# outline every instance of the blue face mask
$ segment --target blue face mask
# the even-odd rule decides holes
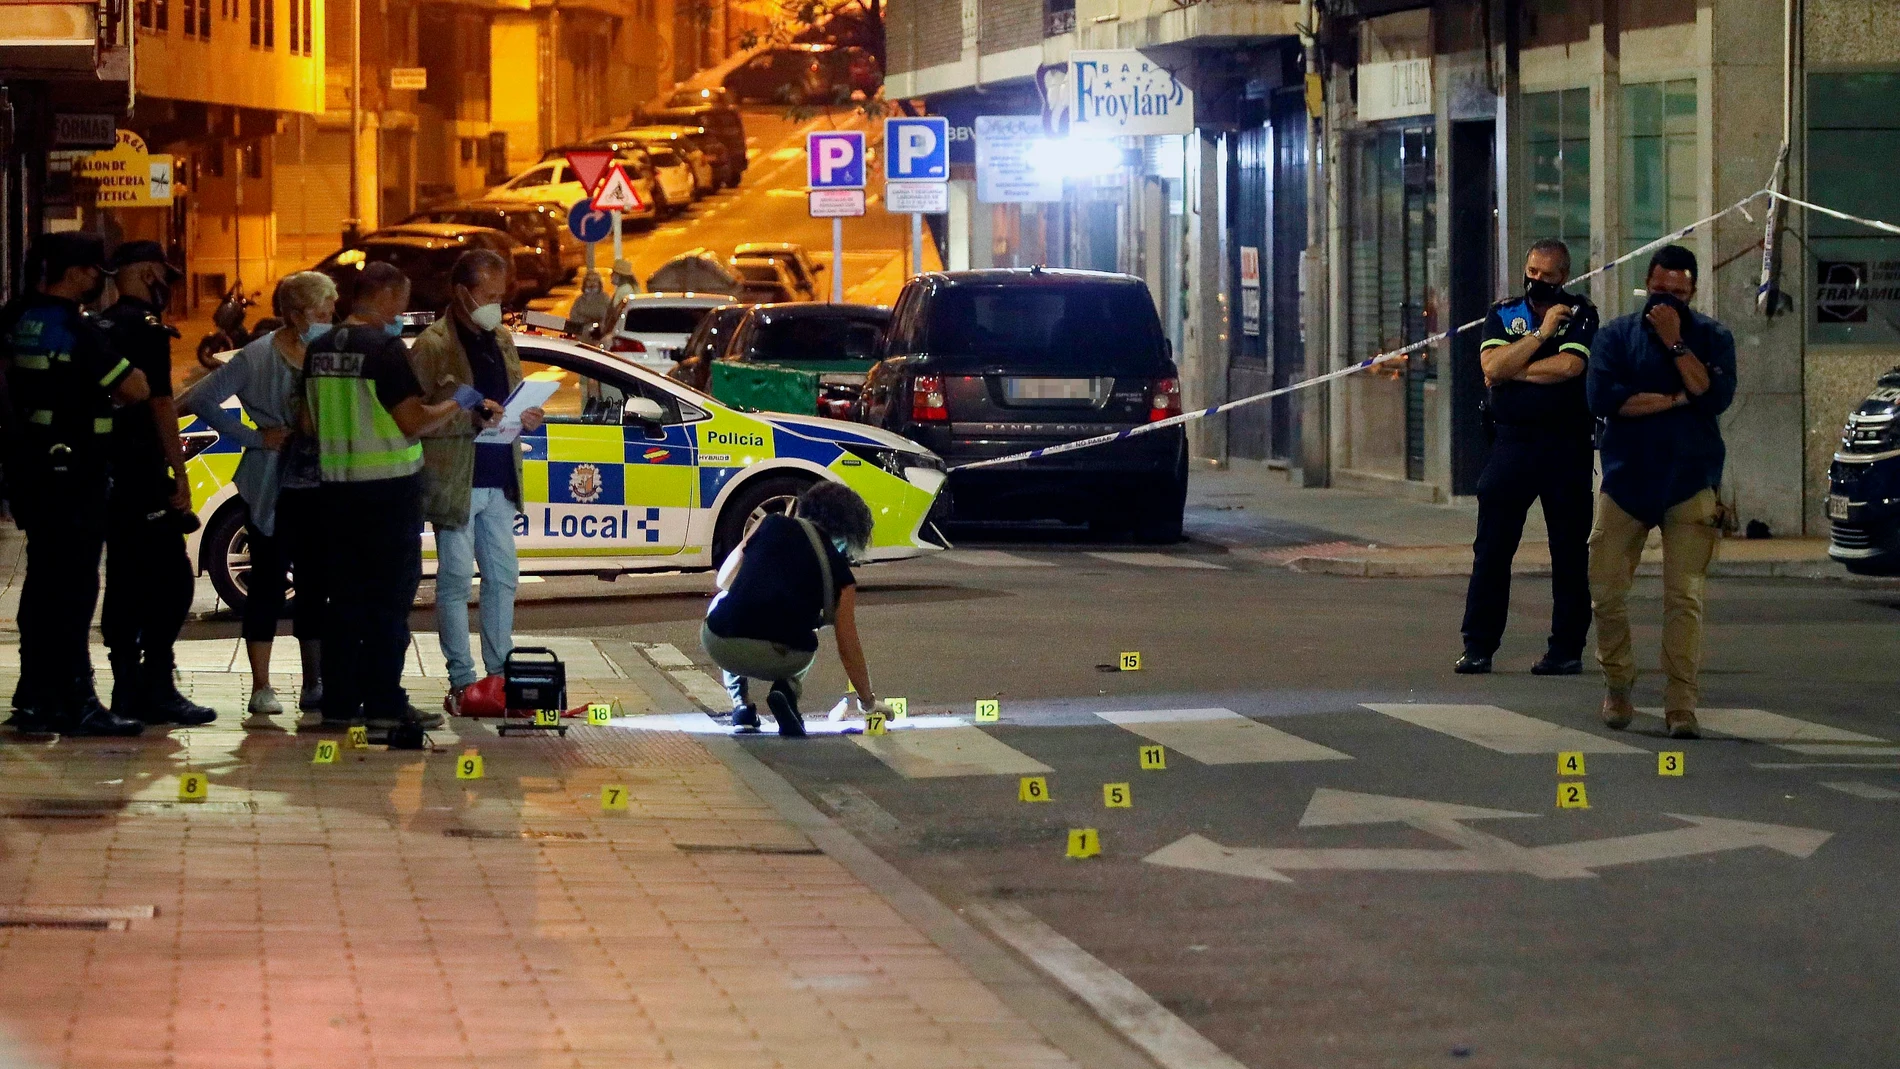
[[[401,322],[391,322],[383,326],[383,330],[386,335],[392,338],[400,338],[402,334],[403,328]]]
[[[849,559],[851,555],[848,546],[844,539],[833,537],[831,541],[833,545],[841,556]]]
[[[301,337],[304,344],[308,345],[326,334],[332,329],[332,325],[328,323],[310,323],[303,331]]]

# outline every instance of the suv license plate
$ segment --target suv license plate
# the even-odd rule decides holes
[[[1841,494],[1831,494],[1827,496],[1826,507],[1827,517],[1831,520],[1845,521],[1849,518],[1850,508],[1850,502],[1848,496]]]
[[[1006,396],[1012,401],[1037,400],[1056,400],[1089,401],[1094,399],[1095,380],[1091,378],[1051,378],[1009,377],[1004,382]]]

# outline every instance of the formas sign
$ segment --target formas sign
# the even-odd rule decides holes
[[[1078,50],[1070,52],[1070,83],[1072,90],[1071,134],[1089,137],[1191,133],[1194,127],[1192,93],[1168,67],[1136,50]]]

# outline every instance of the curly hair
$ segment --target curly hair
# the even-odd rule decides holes
[[[860,495],[845,485],[823,479],[807,489],[799,496],[795,515],[816,525],[824,535],[842,539],[854,554],[861,553],[869,546],[875,521],[869,507]]]
[[[337,299],[338,291],[333,281],[326,275],[313,271],[300,271],[284,277],[278,284],[273,294],[272,302],[273,312],[280,318],[293,313],[307,318],[324,301]]]

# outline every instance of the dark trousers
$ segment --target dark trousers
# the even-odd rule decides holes
[[[1588,542],[1592,521],[1593,453],[1588,433],[1548,434],[1501,427],[1478,483],[1479,516],[1462,630],[1465,652],[1490,657],[1500,644],[1508,615],[1512,561],[1518,548],[1528,510],[1534,501],[1542,501],[1552,564],[1553,609],[1548,651],[1553,658],[1572,659],[1580,657],[1592,617],[1588,581]]]
[[[410,641],[409,617],[421,578],[422,483],[420,475],[358,483],[325,483],[320,490],[329,593],[323,641],[324,719],[349,720],[371,717],[405,717],[410,706],[400,678]]]
[[[101,632],[113,663],[115,686],[169,678],[174,666],[174,647],[190,608],[195,582],[184,535],[165,521],[149,519],[140,506],[115,500],[110,511],[106,545],[106,576]]]
[[[106,481],[103,470],[94,476],[35,473],[16,465],[10,474],[15,518],[26,536],[25,565],[18,616],[21,674],[11,702],[16,707],[53,712],[92,692],[89,634],[99,595],[99,566],[106,533]]]
[[[279,493],[273,535],[265,535],[247,524],[246,533],[250,562],[242,635],[246,642],[265,642],[274,639],[291,577],[294,572],[293,634],[302,642],[321,639],[328,605],[327,570],[320,489],[286,489]]]

